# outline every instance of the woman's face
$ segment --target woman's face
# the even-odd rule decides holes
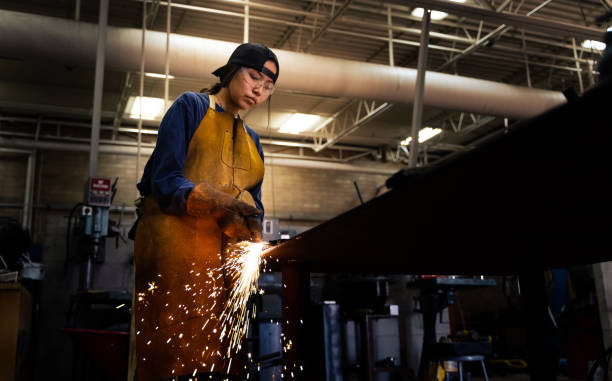
[[[228,88],[232,102],[241,110],[246,110],[256,106],[266,100],[272,92],[274,88],[274,83],[272,79],[266,75],[254,69],[242,67],[235,75],[230,82]],[[277,70],[276,64],[270,60],[265,62],[264,67],[276,74]]]

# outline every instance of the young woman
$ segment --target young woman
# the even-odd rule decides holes
[[[275,54],[266,47],[258,44],[242,44],[233,52],[227,64],[213,72],[221,81],[202,93],[184,93],[175,101],[162,120],[155,149],[146,166],[138,188],[144,200],[135,236],[135,318],[137,369],[137,381],[157,381],[185,375],[198,375],[203,379],[243,379],[245,372],[244,358],[236,354],[231,360],[225,356],[226,348],[217,322],[227,295],[227,286],[231,280],[211,274],[210,270],[223,264],[223,244],[229,241],[260,240],[263,211],[261,200],[261,186],[264,173],[263,154],[258,135],[240,120],[238,112],[252,108],[266,101],[273,91],[279,72],[279,65]]]

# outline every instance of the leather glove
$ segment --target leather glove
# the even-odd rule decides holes
[[[251,233],[248,227],[247,221],[245,217],[239,214],[235,213],[228,213],[218,221],[218,223],[223,232],[229,239],[229,243],[234,243],[251,239]]]
[[[244,216],[253,216],[261,213],[258,209],[244,202],[237,200],[230,195],[222,191],[218,188],[208,183],[204,182],[195,186],[192,190],[187,200],[186,210],[188,215],[199,217],[210,215],[215,216],[219,221],[229,213],[235,213]]]
[[[257,216],[247,216],[246,219],[247,223],[251,236],[251,240],[255,242],[261,242],[262,238],[262,226],[261,219]]]
[[[218,223],[224,234],[228,236],[231,242],[235,242],[245,240],[253,240],[257,242],[261,241],[261,222],[258,216],[261,212],[256,208],[242,201],[236,199],[214,186],[208,183],[200,183],[194,187],[187,200],[187,214],[194,216],[199,216],[212,215],[216,218]]]
[[[240,241],[249,240],[255,242],[259,242],[262,240],[262,236],[261,232],[262,228],[261,222],[259,216],[247,216],[247,217],[232,213],[227,215],[218,222],[225,235],[227,235],[231,243],[234,243]]]

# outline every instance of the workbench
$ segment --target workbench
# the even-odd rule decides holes
[[[0,283],[0,311],[2,311],[0,322],[0,380],[20,380],[26,378],[26,371],[25,366],[30,344],[32,309],[32,299],[29,291],[20,283]]]
[[[612,260],[611,244],[609,239],[612,211],[612,183],[609,179],[612,165],[609,144],[612,140],[611,120],[612,84],[608,82],[589,90],[580,97],[531,119],[502,128],[483,145],[432,167],[402,170],[387,180],[388,192],[295,237],[267,251],[270,264],[283,272],[283,321],[298,321],[307,309],[309,272],[343,272],[423,274],[503,275],[516,274],[520,276],[527,337],[532,339],[529,346],[530,379],[539,381],[556,380],[550,339],[552,334],[547,309],[543,272],[548,269],[583,265]],[[288,324],[282,331],[296,338],[295,343],[303,340],[303,327]],[[285,356],[285,363],[298,361],[302,355],[295,351]]]

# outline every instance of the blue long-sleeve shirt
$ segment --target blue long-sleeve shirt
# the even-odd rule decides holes
[[[159,128],[156,146],[145,167],[141,181],[136,185],[142,196],[147,196],[152,194],[162,210],[167,213],[181,215],[186,213],[186,206],[187,198],[195,185],[183,175],[183,169],[190,142],[195,132],[209,108],[210,100],[207,94],[191,92],[186,92],[178,97],[163,118]],[[261,199],[261,192],[262,180],[249,190],[257,207],[261,211],[260,218],[263,219],[264,208]],[[254,142],[263,161],[263,151],[258,134],[245,124],[246,131]],[[216,111],[224,111],[219,105],[215,105]]]

